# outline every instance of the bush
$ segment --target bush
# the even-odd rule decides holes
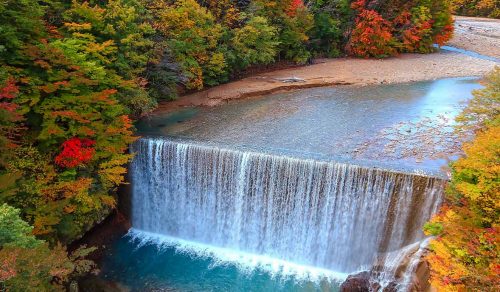
[[[315,54],[320,56],[324,55],[328,57],[337,57],[341,54],[342,36],[342,31],[340,25],[340,21],[333,18],[329,13],[323,12],[319,12],[314,15],[314,26],[310,33],[310,45],[312,50]]]
[[[500,7],[497,0],[448,0],[453,13],[458,15],[469,16],[478,16],[496,18],[500,18]]]
[[[234,68],[243,69],[253,64],[268,64],[273,62],[277,54],[277,48],[279,44],[277,37],[277,29],[269,25],[267,19],[259,16],[254,16],[241,28],[235,29],[233,37],[231,41],[231,48],[235,56],[235,63]]]
[[[394,49],[395,40],[392,34],[392,26],[390,22],[386,20],[379,14],[373,10],[362,9],[356,19],[354,28],[349,42],[347,46],[347,51],[354,56],[365,57],[372,57],[381,58],[391,56],[397,52],[395,48]]]
[[[441,291],[459,291],[463,290],[492,291],[499,287],[500,283],[498,276],[500,264],[500,256],[498,248],[500,229],[500,170],[499,166],[500,148],[500,81],[500,71],[498,67],[490,77],[485,89],[474,92],[474,98],[462,116],[460,121],[466,121],[466,130],[475,129],[477,134],[474,140],[464,145],[465,155],[452,165],[453,170],[451,183],[447,189],[446,202],[439,212],[424,229],[429,234],[437,236],[431,243],[431,252],[427,257],[431,265],[431,281],[434,286]]]

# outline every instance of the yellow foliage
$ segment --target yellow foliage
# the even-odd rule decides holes
[[[464,156],[452,165],[453,171],[452,181],[447,190],[447,201],[438,214],[425,227],[426,233],[438,236],[431,243],[431,252],[427,257],[431,267],[431,283],[440,291],[497,291],[500,287],[500,180],[500,114],[497,110],[499,106],[500,80],[500,71],[498,67],[488,79],[485,89],[475,92],[475,97],[468,108],[461,117],[468,129],[475,129],[474,125],[479,125],[475,139],[464,145]]]
[[[92,27],[93,26],[89,23],[76,23],[72,22],[70,23],[64,23],[64,25],[68,30],[69,31],[73,32],[76,31],[83,31],[90,30]]]

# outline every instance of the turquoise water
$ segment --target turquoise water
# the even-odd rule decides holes
[[[104,279],[116,282],[132,291],[279,291],[338,291],[339,284],[337,280],[331,279],[328,271],[324,271],[326,276],[322,277],[322,272],[312,268],[297,266],[277,260],[223,250],[192,243],[182,243],[173,239],[169,240],[153,235],[153,241],[143,242],[130,236],[125,236],[114,244],[107,252],[100,277]],[[134,234],[142,239],[147,238],[148,234]]]

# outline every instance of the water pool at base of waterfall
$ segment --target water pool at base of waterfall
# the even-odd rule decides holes
[[[205,245],[175,239],[132,229],[128,234],[113,244],[108,250],[102,266],[100,277],[105,280],[117,283],[122,289],[130,291],[253,291],[339,291],[340,284],[347,275],[326,270],[291,263],[271,258],[238,252],[233,250],[216,248]]]

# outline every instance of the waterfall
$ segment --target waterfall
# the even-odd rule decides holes
[[[133,183],[132,222],[134,229],[206,245],[270,257],[303,265],[345,273],[349,273],[372,268],[383,254],[388,254],[418,243],[425,238],[420,228],[439,207],[444,183],[443,179],[327,161],[305,159],[237,149],[228,149],[186,141],[161,138],[142,138],[133,145],[133,150],[136,154],[131,166],[131,178]]]

